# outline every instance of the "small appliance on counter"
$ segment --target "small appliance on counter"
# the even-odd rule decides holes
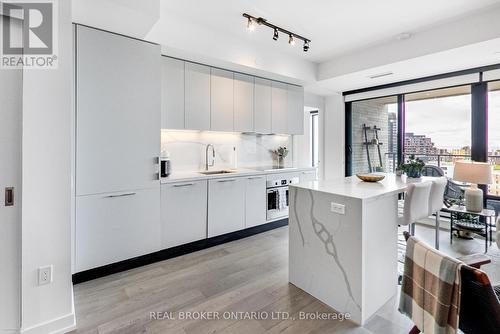
[[[171,173],[171,162],[169,153],[166,151],[162,151],[161,154],[160,159],[161,173],[161,177],[168,177]]]

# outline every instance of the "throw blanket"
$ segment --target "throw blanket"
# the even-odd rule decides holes
[[[428,246],[414,237],[410,237],[407,242],[403,280],[402,282],[399,311],[409,317],[421,332],[428,334],[446,334],[457,333],[459,321],[460,301],[460,270],[462,263]]]

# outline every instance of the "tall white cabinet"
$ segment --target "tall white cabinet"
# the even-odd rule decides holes
[[[291,85],[287,85],[287,133],[294,135],[300,135],[304,134],[304,88],[302,87]]]
[[[210,129],[213,131],[233,131],[234,99],[234,83],[233,72],[215,68],[211,68],[211,102],[210,109],[211,113],[210,118]]]
[[[255,84],[253,76],[238,73],[234,73],[234,131],[243,132],[254,132],[254,98]]]
[[[78,25],[76,29],[76,211],[76,243],[75,248],[76,272],[156,251],[160,248],[159,216],[160,212],[160,193],[158,171],[158,158],[160,150],[160,119],[161,99],[160,46],[146,42]]]

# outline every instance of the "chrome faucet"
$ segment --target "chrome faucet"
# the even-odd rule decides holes
[[[215,149],[213,145],[212,144],[208,144],[206,147],[206,171],[210,170],[209,169],[209,167],[211,167],[215,165]],[[209,150],[211,147],[212,149],[212,161],[209,165],[209,154],[208,156]]]

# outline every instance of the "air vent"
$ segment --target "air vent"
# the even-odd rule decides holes
[[[374,79],[382,77],[389,76],[395,74],[392,72],[386,72],[382,73],[376,74],[368,77],[371,79]]]

